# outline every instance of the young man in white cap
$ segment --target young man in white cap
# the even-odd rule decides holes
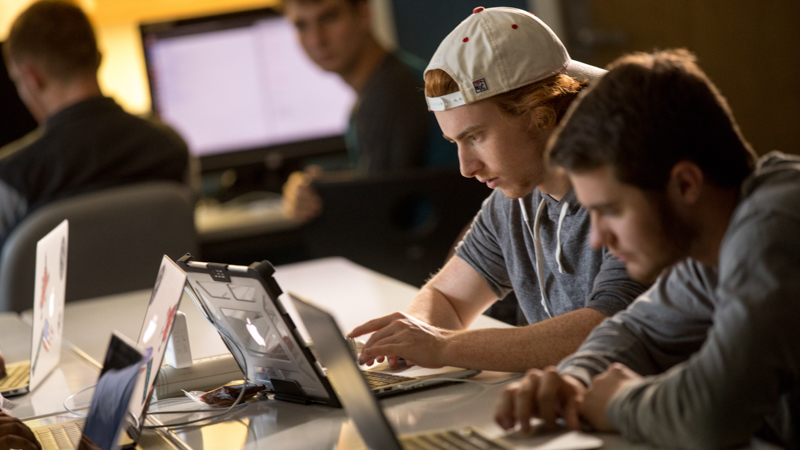
[[[604,319],[624,308],[646,288],[628,277],[623,265],[606,251],[589,247],[590,216],[581,209],[565,173],[549,170],[542,160],[546,141],[568,107],[587,81],[602,75],[605,71],[571,60],[561,42],[545,24],[528,12],[511,8],[477,8],[440,45],[425,72],[427,101],[447,139],[457,144],[462,175],[487,183],[495,191],[486,201],[453,257],[421,290],[405,313],[399,312],[367,322],[350,332],[351,338],[373,332],[358,360],[363,364],[388,357],[391,366],[400,358],[426,367],[453,366],[492,370],[517,371],[554,364],[575,350],[592,329]],[[480,313],[513,290],[530,325],[518,328],[466,330]]]

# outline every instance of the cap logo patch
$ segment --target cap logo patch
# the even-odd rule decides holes
[[[476,93],[480,93],[488,90],[489,89],[486,81],[484,77],[480,79],[472,82]]]

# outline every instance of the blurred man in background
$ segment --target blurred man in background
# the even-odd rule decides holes
[[[35,131],[0,149],[0,247],[17,223],[38,207],[55,200],[90,191],[131,183],[155,180],[187,181],[188,151],[182,139],[172,129],[127,114],[112,98],[104,97],[98,83],[97,73],[101,59],[93,29],[87,17],[78,7],[66,2],[48,0],[34,3],[14,21],[3,49],[6,65],[21,99],[40,125]]]
[[[350,168],[360,173],[377,174],[422,167],[457,165],[456,149],[443,139],[420,94],[423,87],[422,72],[425,64],[406,53],[388,51],[379,44],[372,33],[371,9],[368,0],[284,0],[284,11],[288,19],[295,25],[301,45],[312,61],[324,70],[338,74],[358,94],[346,136]],[[292,174],[284,189],[287,216],[305,222],[321,213],[321,202],[309,184],[321,173],[317,167]]]

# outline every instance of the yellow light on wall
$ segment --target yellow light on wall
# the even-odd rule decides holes
[[[98,42],[103,58],[99,74],[99,82],[105,94],[114,98],[128,111],[134,114],[145,114],[151,110],[150,95],[146,79],[146,71],[138,26],[140,22],[155,21],[223,13],[247,9],[275,6],[279,4],[279,0],[75,0],[88,14],[96,28]],[[0,0],[0,39],[5,40],[9,29],[14,20],[34,0]]]

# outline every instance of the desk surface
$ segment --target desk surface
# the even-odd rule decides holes
[[[337,319],[342,330],[348,331],[361,323],[389,312],[404,310],[419,289],[360,266],[342,258],[326,258],[318,260],[276,267],[275,277],[284,292],[293,292],[329,309]],[[111,333],[115,329],[134,340],[138,338],[150,294],[149,289],[117,295],[68,303],[65,309],[64,338],[84,352],[99,365],[103,358]],[[184,293],[179,310],[186,315],[193,359],[228,353],[227,349],[216,331],[203,317],[189,296]],[[472,327],[508,327],[509,325],[482,315]],[[308,336],[291,303],[284,294],[281,299],[301,332]]]
[[[299,228],[299,224],[288,219],[283,214],[283,201],[277,193],[275,198],[268,198],[256,201],[222,204],[207,204],[199,205],[195,210],[195,221],[199,237],[202,242],[214,242],[253,236]]]
[[[95,384],[99,375],[99,370],[95,367],[89,365],[67,348],[62,348],[59,365],[55,369],[33,392],[26,395],[10,398],[17,406],[12,412],[15,417],[31,417],[48,415],[65,411],[63,403],[67,397]],[[7,363],[30,360],[31,354],[31,327],[27,324],[15,313],[0,314],[0,347]],[[86,407],[91,397],[90,394],[76,396],[75,401],[70,403],[70,408],[79,408]]]
[[[174,435],[191,449],[273,448],[286,449],[364,449],[363,441],[344,410],[315,405],[306,406],[271,400],[252,402],[233,413],[224,421],[201,427],[172,430]],[[282,288],[296,293],[330,309],[343,329],[348,330],[366,320],[397,310],[403,310],[417,292],[416,288],[376,273],[340,258],[331,258],[278,267],[275,276]],[[385,413],[399,434],[471,425],[493,436],[499,436],[504,433],[493,421],[495,403],[504,384],[478,384],[469,382],[400,395],[381,400]],[[65,337],[96,359],[101,357],[112,329],[117,329],[130,336],[137,337],[149,294],[146,290],[123,295],[67,304],[65,319]],[[191,300],[184,299],[181,308],[187,315],[194,358],[213,354],[221,342],[212,328],[203,329],[204,321]],[[646,447],[631,444],[614,435],[603,435],[605,449],[641,449]],[[157,402],[150,409],[195,409],[197,405],[188,400],[170,400],[163,403]],[[478,382],[491,383],[507,380],[510,374],[484,372],[473,379]],[[508,326],[488,317],[481,317],[474,326]],[[181,421],[200,416],[159,416],[164,421]],[[30,336],[28,328],[14,332]],[[533,448],[522,442],[515,442],[521,448]],[[9,355],[18,356],[15,348]]]

